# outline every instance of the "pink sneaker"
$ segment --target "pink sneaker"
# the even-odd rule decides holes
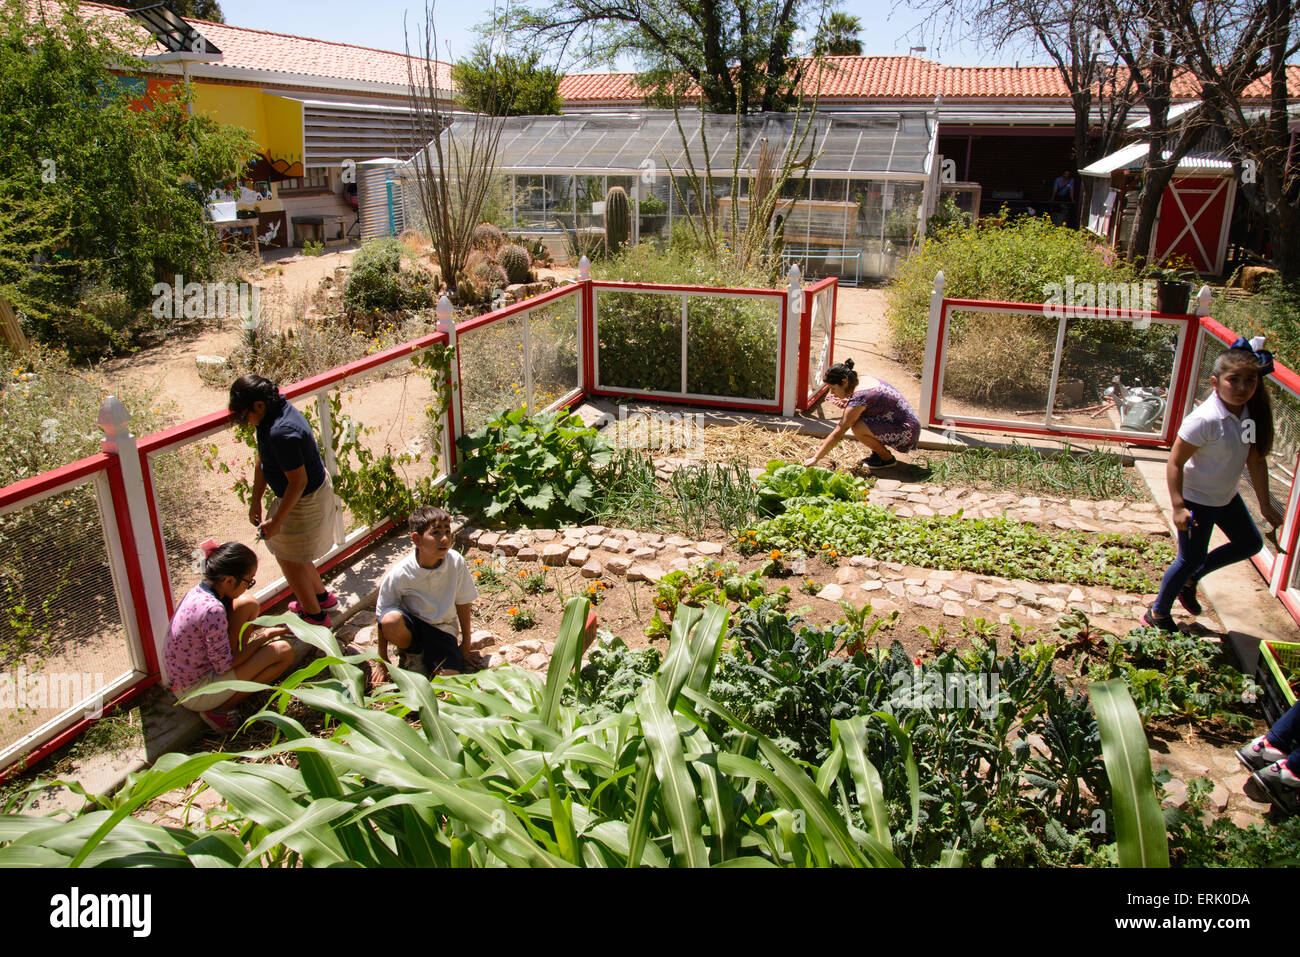
[[[320,602],[320,608],[322,612],[328,612],[335,609],[340,605],[337,596],[334,592],[330,591],[324,601]],[[302,615],[303,611],[301,603],[295,599],[289,602],[288,607],[289,612],[295,614]]]
[[[229,735],[234,733],[238,729],[239,725],[236,719],[235,712],[231,711],[224,712],[213,710],[200,713],[200,717],[209,727],[218,732]]]

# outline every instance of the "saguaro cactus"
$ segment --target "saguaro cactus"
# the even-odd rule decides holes
[[[624,189],[620,187],[612,187],[607,192],[605,199],[605,229],[607,254],[611,255],[628,242],[630,236],[631,210],[629,199]]]

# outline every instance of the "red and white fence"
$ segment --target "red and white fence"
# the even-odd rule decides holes
[[[572,405],[590,395],[628,395],[695,404],[791,413],[809,406],[819,393],[820,372],[831,362],[835,327],[835,281],[831,278],[804,289],[795,269],[789,289],[765,290],[580,282],[458,324],[450,321],[450,304],[439,304],[439,331],[282,388],[286,397],[314,420],[327,470],[338,477],[335,427],[347,429],[375,452],[409,453],[414,461],[402,467],[405,479],[440,478],[456,466],[456,438],[479,427],[498,412],[523,406],[531,413]],[[102,409],[103,453],[0,489],[0,546],[20,549],[32,575],[2,587],[11,629],[0,640],[0,770],[38,759],[68,741],[107,710],[124,704],[165,676],[161,666],[167,627],[176,604],[198,578],[196,545],[203,539],[248,540],[253,533],[234,491],[194,476],[248,475],[253,450],[233,436],[224,410],[136,440],[129,430],[129,412],[111,396]],[[692,304],[720,303],[772,314],[777,357],[770,393],[760,398],[689,391]],[[678,391],[646,389],[632,379],[621,387],[603,386],[598,314],[599,297],[631,292],[680,304],[682,353]],[[343,561],[391,528],[391,521],[365,527],[342,507],[335,517],[332,546],[316,562],[324,571]],[[456,347],[450,409],[433,423],[434,384],[413,368],[414,357],[442,343]],[[261,587],[256,596],[267,606],[288,597],[288,586],[281,578]],[[276,567],[262,542],[255,543],[262,580]],[[39,707],[31,706],[33,682],[44,682]],[[49,691],[57,675],[62,683],[58,707]],[[89,692],[71,677],[94,673]],[[618,378],[607,355],[603,374]]]
[[[922,390],[922,413],[926,425],[946,429],[968,429],[1170,448],[1184,417],[1210,394],[1213,362],[1239,336],[1209,316],[1209,289],[1200,290],[1196,315],[1172,315],[1129,309],[1064,308],[1058,304],[1014,303],[944,298],[944,274],[938,273],[932,290]],[[1300,623],[1300,564],[1295,555],[1300,539],[1300,484],[1294,481],[1300,466],[1300,375],[1279,363],[1261,386],[1269,390],[1275,421],[1275,445],[1268,458],[1271,499],[1285,517],[1283,525],[1265,539],[1265,546],[1252,561],[1270,586],[1270,590]],[[968,391],[958,398],[944,383],[952,378],[954,355],[962,352],[961,321],[973,317],[1004,317],[1007,324],[1030,321],[1033,325],[1015,331],[1031,341],[1050,331],[1053,336],[1041,388],[1001,399],[971,400]],[[1141,383],[1119,380],[1120,391],[1143,390],[1160,411],[1147,428],[1126,427],[1121,417],[1123,402],[1100,402],[1082,414],[1062,405],[1062,372],[1065,368],[1095,372],[1121,369],[1126,366],[1157,374]],[[1090,320],[1090,332],[1107,341],[1106,323],[1116,324],[1112,351],[1092,349],[1084,359],[1070,353],[1070,322]],[[1265,528],[1248,472],[1242,479],[1241,495],[1257,524]],[[996,320],[979,326],[982,333],[996,327]],[[1103,398],[1084,392],[1083,402]],[[967,351],[978,356],[978,342]]]

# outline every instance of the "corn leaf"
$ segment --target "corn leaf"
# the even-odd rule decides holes
[[[1140,718],[1122,678],[1090,684],[1089,690],[1101,737],[1103,759],[1111,785],[1120,866],[1167,868],[1170,863],[1165,823],[1155,795],[1149,749]]]

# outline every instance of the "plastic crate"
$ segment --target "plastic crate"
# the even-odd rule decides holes
[[[1255,674],[1256,681],[1260,689],[1262,706],[1268,723],[1272,725],[1296,703],[1296,695],[1286,679],[1287,671],[1300,672],[1300,643],[1269,641],[1261,640],[1259,660]]]

